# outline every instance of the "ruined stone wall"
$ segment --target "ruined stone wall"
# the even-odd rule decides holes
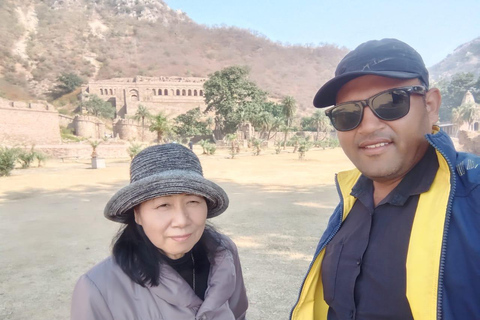
[[[102,121],[97,118],[92,116],[82,115],[76,115],[73,121],[74,133],[78,136],[87,138],[92,139],[102,139],[105,134],[105,125]]]
[[[189,110],[196,107],[205,108],[203,85],[207,78],[185,77],[142,77],[138,76],[134,78],[118,78],[106,80],[93,81],[82,87],[83,94],[94,94],[107,101],[111,102],[115,108],[117,116],[123,118],[134,115],[137,109],[139,104],[146,105],[153,114],[162,111],[169,115],[174,116],[184,113]]]
[[[17,145],[50,144],[61,143],[59,127],[59,118],[58,113],[54,107],[44,102],[37,102],[33,103],[9,101],[4,99],[0,99],[0,143],[4,145]]]
[[[62,127],[68,128],[73,130],[73,131],[75,130],[73,122],[74,118],[70,116],[62,115],[64,114],[59,114],[59,125]]]
[[[91,146],[86,142],[82,143],[69,144],[57,145],[41,145],[35,146],[35,150],[45,153],[51,158],[58,159],[62,159],[66,161],[74,161],[78,159],[91,159],[92,150]],[[126,142],[124,143],[111,144],[101,143],[96,150],[98,158],[114,159],[121,158],[129,158],[127,150],[130,145]]]
[[[157,136],[155,132],[150,131],[147,124],[145,124],[145,127],[142,132],[142,126],[138,122],[131,119],[117,119],[113,125],[113,131],[114,137],[124,140],[131,141],[149,141],[151,142],[156,140]],[[142,138],[142,134],[143,132],[143,140]]]

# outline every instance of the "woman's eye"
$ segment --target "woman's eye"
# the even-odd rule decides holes
[[[169,206],[168,204],[164,203],[163,204],[159,204],[156,208],[165,208]]]

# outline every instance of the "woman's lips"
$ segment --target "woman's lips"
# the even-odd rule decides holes
[[[185,234],[187,235],[176,236],[172,236],[171,239],[178,242],[183,242],[187,240],[191,235],[192,234]]]

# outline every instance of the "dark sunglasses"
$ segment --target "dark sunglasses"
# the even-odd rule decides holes
[[[417,85],[390,89],[379,93],[365,100],[351,101],[336,105],[332,108],[325,111],[325,114],[329,117],[334,128],[339,131],[347,131],[355,129],[361,122],[363,118],[363,111],[366,106],[369,106],[373,113],[382,120],[391,121],[399,119],[407,115],[410,109],[410,94],[426,95],[427,89],[423,86]]]

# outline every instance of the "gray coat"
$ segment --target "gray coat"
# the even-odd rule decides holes
[[[237,249],[231,240],[225,237],[231,250],[223,250],[217,252],[211,264],[207,288],[204,301],[197,297],[192,289],[180,275],[168,265],[163,264],[161,270],[161,281],[158,287],[143,287],[134,282],[124,273],[111,256],[95,266],[78,280],[73,293],[71,315],[71,320],[198,320],[214,319],[223,320],[245,319],[248,303],[240,264]]]

